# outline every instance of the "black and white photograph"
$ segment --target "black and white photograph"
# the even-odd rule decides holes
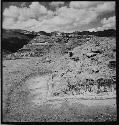
[[[1,123],[4,124],[18,123],[47,122],[117,122],[117,103],[116,70],[116,1],[28,1],[24,2],[20,1],[12,2],[2,0],[1,7],[1,16],[2,20],[1,35],[1,60],[2,65],[1,69],[2,91]]]

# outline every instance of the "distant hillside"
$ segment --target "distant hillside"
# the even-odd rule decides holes
[[[78,32],[73,32],[81,35],[93,35],[101,37],[115,37],[116,35],[116,30],[114,29],[109,29],[107,30],[94,32],[85,31],[81,32],[76,31]]]
[[[27,44],[30,40],[34,38],[36,35],[35,33],[22,30],[7,30],[3,29],[2,32],[2,51],[3,49],[5,53],[5,51],[8,52],[15,52],[19,49],[23,47],[23,45]]]
[[[20,54],[22,50],[22,52],[29,53],[30,54],[25,54],[27,55],[38,56],[44,54],[49,53],[51,46],[61,46],[62,49],[59,50],[63,52],[59,52],[62,53],[66,53],[70,50],[71,50],[76,47],[83,44],[89,40],[94,36],[103,37],[115,37],[116,35],[116,30],[112,29],[102,31],[92,32],[87,31],[79,32],[81,31],[76,31],[72,33],[65,33],[57,31],[56,31],[49,33],[48,33],[44,31],[34,32],[33,30],[32,32],[24,30],[17,29],[13,30],[14,29],[7,30],[3,29],[2,32],[2,45],[3,55],[7,55],[8,54],[17,52],[20,48]],[[28,47],[29,45],[30,47],[30,48]],[[57,47],[56,47],[57,49],[59,48]],[[25,55],[23,53],[21,54]]]

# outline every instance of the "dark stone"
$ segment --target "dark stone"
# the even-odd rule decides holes
[[[72,57],[73,55],[73,53],[71,52],[69,52],[69,56]]]
[[[108,67],[112,69],[115,69],[116,67],[116,61],[109,61]]]
[[[75,58],[70,58],[75,61],[79,61],[79,57],[73,57]]]

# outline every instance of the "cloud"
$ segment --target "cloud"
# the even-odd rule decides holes
[[[25,7],[23,8],[19,8],[15,6],[10,6],[10,7],[5,9],[3,13],[4,19],[3,27],[4,26],[6,26],[6,22],[7,22],[7,26],[10,25],[11,27],[11,21],[14,20],[16,20],[16,24],[17,22],[17,21],[22,23],[23,21],[27,21],[31,19],[41,20],[44,16],[46,19],[46,16],[52,16],[52,11],[48,11],[45,7],[41,5],[37,2],[32,2],[32,4],[28,7],[30,8]],[[11,20],[10,23],[10,24],[5,20]],[[8,18],[13,18],[12,20],[10,19]],[[14,25],[14,22],[13,23]]]
[[[19,16],[19,8],[18,8],[15,6],[10,6],[9,9],[7,7],[4,11],[3,14],[5,17],[16,18]]]
[[[43,30],[47,32],[50,32],[58,30],[59,31],[71,32],[76,30],[80,30],[83,26],[85,30],[89,28],[85,28],[91,24],[89,23],[95,23],[97,20],[98,22],[97,18],[98,16],[104,13],[108,13],[114,11],[115,7],[114,9],[115,3],[113,2],[96,2],[98,1],[92,2],[82,2],[74,1],[76,2],[71,2],[69,3],[69,7],[65,6],[64,2],[51,2],[50,5],[57,8],[56,9],[55,11],[49,10],[38,2],[33,2],[27,7],[22,7],[22,8],[14,6],[10,6],[10,7],[5,9],[3,13],[4,18],[3,23],[3,28],[12,29],[24,29],[34,31],[39,31]],[[114,26],[114,18],[105,19],[104,17],[104,20],[101,21],[101,26],[95,29],[96,30],[112,27]],[[88,29],[90,30],[94,30],[94,28],[92,29]]]
[[[103,4],[99,4],[96,9],[97,12],[100,13],[105,13],[103,12],[109,13],[110,11],[114,11],[115,9],[115,2],[104,2]]]
[[[92,11],[88,10],[90,11],[88,11],[84,9],[77,10],[77,9],[65,7],[61,7],[63,8],[59,8],[57,11],[57,14],[61,17],[65,18],[69,20],[72,20],[76,26],[76,22],[78,24],[86,24],[90,23],[90,22],[95,20],[97,17],[96,13]]]
[[[4,27],[9,27],[16,23],[15,18],[14,18],[8,17],[10,18],[5,18],[3,23],[3,27],[6,26]]]
[[[91,1],[93,2],[83,1],[74,1],[69,3],[71,4],[69,6],[72,8],[80,9],[89,8],[98,4],[100,2]]]
[[[33,3],[29,6],[32,11],[36,14],[40,13],[41,14],[46,14],[47,13],[47,9],[43,6],[40,4],[38,3],[40,2],[31,2]]]
[[[34,19],[29,19],[29,20],[21,22],[19,21],[15,24],[13,26],[15,29],[17,26],[17,29],[25,29],[33,27],[37,25],[38,25],[38,21],[37,21]]]
[[[116,17],[114,16],[107,19],[105,18],[100,22],[103,24],[103,28],[107,28],[105,29],[110,28],[114,28],[115,30],[116,26]]]
[[[64,5],[65,2],[60,2],[62,1],[58,2],[52,2],[49,4],[53,7],[59,7],[60,5]]]
[[[109,29],[116,29],[116,17],[114,15],[113,17],[109,17],[108,19],[105,18],[102,20],[101,21],[102,26],[100,27],[89,29],[89,31],[92,31],[90,32],[95,31],[101,31]]]
[[[88,29],[88,31],[93,32],[93,31],[97,31],[96,28],[90,28],[92,29]]]
[[[69,5],[71,8],[80,9],[92,10],[98,13],[99,14],[105,13],[109,13],[110,11],[114,11],[115,9],[115,2],[114,1],[112,2],[95,1],[91,1],[93,2],[85,1],[74,1],[69,3],[71,4]]]
[[[63,7],[60,8],[56,10],[58,11],[55,12],[56,16],[54,16],[51,18],[47,20],[43,20],[38,26],[37,24],[37,30],[41,29],[44,30],[45,28],[45,31],[50,32],[50,30],[52,31],[54,30],[70,32],[70,31],[77,29],[77,27],[81,27],[80,26],[88,24],[93,21],[96,20],[97,16],[96,13],[95,13],[92,11],[87,11],[83,9],[81,10],[80,11],[73,8]]]

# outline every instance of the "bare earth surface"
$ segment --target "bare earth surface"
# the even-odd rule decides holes
[[[54,65],[53,61],[51,64],[47,63],[40,63],[40,58],[29,58],[31,59],[26,59],[8,60],[4,61],[3,64],[4,68],[3,69],[3,121],[8,122],[19,122],[23,121],[40,122],[63,122],[61,121],[70,122],[77,122],[84,121],[82,122],[91,121],[95,122],[100,121],[116,121],[117,114],[116,109],[116,94],[100,96],[93,98],[96,96],[90,96],[92,95],[87,96],[83,95],[84,96],[75,96],[55,97],[51,97],[50,92],[49,84],[51,80],[51,73],[54,66]]]

